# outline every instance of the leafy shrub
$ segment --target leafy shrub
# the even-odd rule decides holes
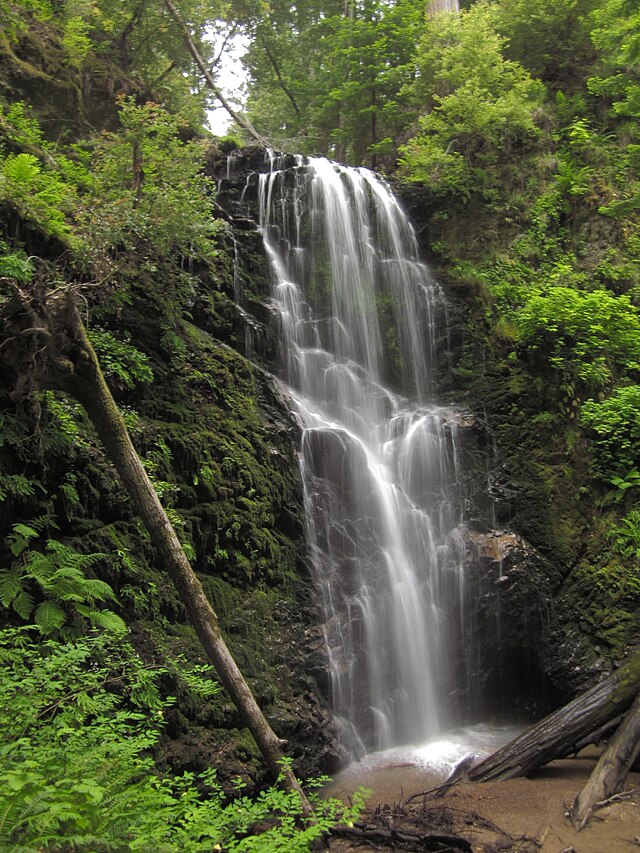
[[[161,734],[165,711],[173,700],[160,698],[157,681],[163,670],[146,667],[129,643],[103,634],[61,644],[50,639],[44,641],[30,628],[0,631],[0,663],[4,669],[0,688],[0,845],[3,849],[53,851],[168,851],[261,851],[269,853],[309,850],[312,843],[335,820],[354,820],[363,801],[359,795],[351,809],[336,801],[317,803],[315,822],[302,822],[298,795],[277,789],[264,790],[254,801],[240,794],[226,803],[212,770],[197,778],[189,772],[178,778],[156,774],[150,753]],[[207,680],[207,672],[189,672],[189,683]],[[261,835],[252,835],[255,825],[269,826]]]
[[[195,254],[210,258],[215,254],[213,238],[217,228],[213,214],[212,201],[214,185],[200,172],[204,149],[199,141],[183,142],[180,136],[181,120],[153,102],[138,107],[132,99],[121,99],[120,104],[121,129],[114,133],[104,133],[96,144],[92,161],[93,185],[78,211],[78,229],[84,236],[88,252],[136,251],[138,264],[143,259],[151,271],[159,255],[178,252],[188,257]]]
[[[640,321],[637,310],[626,295],[615,296],[603,290],[585,292],[555,285],[543,293],[535,294],[516,316],[522,342],[528,350],[543,354],[552,367],[590,392],[599,391],[609,386],[616,374],[626,374],[640,369]]]
[[[581,422],[591,432],[595,449],[594,470],[601,479],[611,482],[613,477],[635,470],[640,461],[640,385],[633,385],[616,389],[607,399],[600,401],[589,400],[582,405]]]

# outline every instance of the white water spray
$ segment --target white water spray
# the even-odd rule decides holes
[[[280,321],[284,379],[302,430],[301,457],[311,555],[324,614],[325,634],[331,670],[331,699],[346,751],[352,756],[398,744],[425,741],[437,735],[444,721],[445,685],[449,684],[449,649],[459,626],[463,598],[462,549],[457,533],[461,520],[461,500],[457,461],[455,413],[432,403],[434,336],[443,307],[441,292],[419,259],[414,232],[388,187],[369,170],[340,167],[323,159],[297,160],[295,168],[283,169],[274,157],[269,172],[259,177],[260,225],[273,274],[272,302]]]

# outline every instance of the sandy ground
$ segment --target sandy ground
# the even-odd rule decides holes
[[[632,853],[640,850],[640,773],[630,773],[626,787],[636,791],[628,800],[603,808],[581,833],[575,831],[566,816],[566,809],[584,785],[597,759],[598,749],[588,748],[574,758],[554,762],[527,778],[491,783],[458,783],[442,798],[434,800],[432,795],[407,801],[412,794],[424,791],[439,782],[412,766],[391,766],[368,771],[363,774],[347,772],[334,782],[328,793],[345,798],[361,785],[371,790],[367,812],[361,821],[372,828],[405,830],[419,835],[431,832],[448,832],[468,838],[475,853],[496,853],[500,851],[556,853]],[[395,848],[368,842],[340,840],[331,841],[330,851],[375,851]],[[423,846],[395,846],[396,850],[421,850]]]

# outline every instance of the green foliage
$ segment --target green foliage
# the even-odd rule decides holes
[[[640,594],[640,507],[634,506],[621,520],[618,524],[614,525],[609,532],[609,540],[613,551],[632,563],[633,569],[628,578],[628,585],[635,594]]]
[[[22,250],[12,250],[10,246],[5,242],[0,240],[0,278],[5,277],[16,280],[20,284],[26,284],[31,278],[33,270],[32,262]]]
[[[595,57],[590,37],[590,12],[599,4],[599,0],[501,0],[494,4],[494,18],[496,30],[507,39],[506,55],[519,62],[532,74],[553,87],[566,86],[573,87],[588,70]]]
[[[13,41],[28,28],[28,19],[24,12],[31,14],[38,22],[45,22],[52,17],[53,11],[49,0],[24,0],[19,4],[0,0],[0,19],[3,33],[7,39]]]
[[[593,466],[598,477],[619,487],[625,482],[631,484],[628,473],[636,470],[640,456],[640,385],[631,385],[615,389],[609,397],[601,401],[589,400],[583,404],[581,412],[581,423],[592,433],[595,452]]]
[[[67,220],[74,194],[72,189],[54,172],[43,169],[37,157],[27,152],[0,158],[0,202],[5,202],[14,206],[22,217],[37,224],[45,233],[64,238],[70,234],[70,226]]]
[[[102,371],[106,377],[116,382],[120,387],[130,389],[134,388],[136,384],[147,384],[153,381],[153,372],[150,366],[148,357],[130,343],[130,335],[126,335],[124,340],[120,340],[108,331],[94,326],[88,333],[89,339],[96,352]]]
[[[634,0],[604,0],[592,14],[594,25],[591,35],[594,44],[599,52],[599,74],[590,78],[588,82],[589,88],[592,93],[605,96],[613,101],[612,110],[614,115],[634,120],[628,123],[627,127],[636,139],[639,134],[637,120],[640,116],[640,82],[638,76],[638,58],[640,50],[640,11]]]
[[[486,3],[479,3],[460,15],[439,15],[426,23],[416,58],[418,75],[411,89],[413,101],[423,115],[419,118],[420,132],[401,149],[402,173],[407,180],[426,183],[435,194],[451,194],[466,197],[475,192],[491,197],[500,184],[500,162],[516,146],[533,143],[540,137],[535,117],[542,104],[544,89],[519,63],[504,58],[504,41],[494,29],[492,10]]]
[[[313,821],[302,821],[298,795],[277,789],[264,790],[255,801],[241,794],[226,804],[213,769],[197,778],[189,772],[177,778],[156,774],[149,752],[158,741],[170,700],[161,700],[157,680],[165,670],[149,670],[128,642],[102,634],[63,644],[34,638],[30,629],[0,631],[0,659],[4,673],[0,689],[0,842],[5,849],[37,849],[47,853],[64,849],[91,851],[182,850],[192,853],[223,849],[230,851],[306,851],[325,830],[339,820],[354,821],[362,807],[362,795],[356,795],[353,806],[347,807],[337,801],[317,802]],[[251,834],[255,825],[267,825],[260,835]],[[200,672],[192,672],[189,678],[202,681]]]
[[[80,16],[73,16],[66,20],[64,26],[64,34],[62,40],[62,47],[69,63],[77,67],[81,67],[84,63],[92,47],[92,41],[88,34],[89,30],[88,24]]]
[[[307,0],[295,6],[278,2],[256,9],[251,21],[253,38],[245,59],[250,73],[249,114],[259,128],[268,134],[276,145],[312,153],[323,153],[358,164],[382,155],[390,163],[399,137],[408,121],[408,103],[400,91],[415,75],[412,57],[422,24],[424,9],[422,3],[410,0],[388,3],[381,0],[355,0],[346,6],[334,0]]]
[[[217,228],[212,209],[213,184],[200,173],[204,147],[200,141],[182,142],[181,133],[187,125],[180,119],[153,102],[138,107],[132,99],[121,99],[120,104],[121,131],[105,133],[96,144],[92,160],[93,182],[90,194],[84,197],[77,214],[79,231],[83,235],[89,260],[96,258],[97,254],[134,253],[150,272],[154,272],[156,258],[176,252],[191,258],[195,254],[209,260],[216,256],[214,238]]]
[[[25,474],[9,474],[4,472],[0,472],[0,502],[7,500],[7,498],[29,497],[35,494],[37,488],[43,489],[41,483],[37,480],[30,479]]]
[[[51,431],[52,439],[51,444],[58,447],[87,446],[87,442],[82,429],[82,411],[79,405],[60,394],[53,392],[44,392],[43,399],[45,410],[49,417],[52,427]]]
[[[126,629],[121,618],[111,611],[100,607],[103,602],[116,599],[112,589],[105,581],[87,577],[86,572],[99,560],[105,558],[106,554],[80,554],[64,543],[50,539],[45,543],[45,551],[32,550],[30,545],[40,534],[42,524],[32,521],[32,525],[14,524],[9,540],[10,551],[16,559],[9,568],[0,569],[0,603],[6,608],[12,608],[26,623],[33,618],[37,627],[43,635],[56,634],[69,637],[83,630],[88,626],[121,632]]]
[[[603,290],[584,292],[558,286],[551,287],[531,298],[516,317],[522,341],[529,351],[542,353],[553,369],[580,384],[590,393],[609,387],[615,375],[640,369],[640,317],[627,295],[615,296]]]

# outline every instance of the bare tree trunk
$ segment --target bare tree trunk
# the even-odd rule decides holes
[[[629,770],[640,753],[640,693],[608,746],[602,754],[587,783],[573,804],[571,811],[571,819],[578,830],[584,828],[596,808],[614,795],[622,791]]]
[[[188,560],[153,486],[133,446],[124,421],[111,394],[70,292],[60,292],[39,302],[20,291],[17,284],[14,288],[23,311],[13,314],[17,321],[13,328],[14,336],[6,342],[16,345],[12,366],[19,368],[24,362],[23,352],[19,349],[26,337],[36,335],[45,342],[39,353],[47,353],[34,374],[33,369],[19,378],[16,393],[27,392],[34,387],[62,390],[80,402],[85,409],[136,510],[144,522],[161,560],[181,596],[205,652],[255,740],[273,776],[283,775],[285,786],[300,794],[304,814],[308,816],[314,812],[289,766],[282,766],[283,744],[270,727],[222,637],[216,614]],[[3,358],[11,358],[11,347],[2,352]]]
[[[458,0],[431,0],[427,7],[427,14],[432,17],[441,12],[453,12],[458,13],[460,12],[460,8]]]
[[[524,775],[558,757],[568,754],[575,745],[611,719],[628,709],[640,689],[640,651],[636,651],[618,670],[588,691],[534,725],[474,767],[469,772],[469,778],[474,781],[502,780]]]
[[[167,9],[179,28],[184,42],[204,77],[207,84],[221,104],[234,121],[262,146],[266,147],[267,143],[264,138],[260,135],[244,115],[236,111],[220,90],[192,38],[190,33],[177,8],[171,0],[164,0]]]

